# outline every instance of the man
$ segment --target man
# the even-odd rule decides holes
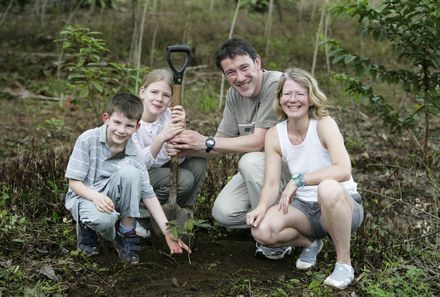
[[[228,153],[234,153],[243,154],[238,165],[238,172],[222,190],[215,201],[212,212],[213,217],[221,224],[229,228],[248,228],[246,221],[246,214],[257,206],[259,196],[264,180],[265,157],[264,152],[264,141],[267,130],[278,122],[272,107],[281,73],[277,71],[266,71],[261,68],[261,60],[254,47],[245,40],[238,38],[230,38],[216,52],[216,65],[223,72],[231,87],[228,91],[222,120],[218,128],[215,136],[206,136],[192,130],[186,130],[179,134],[168,145],[169,154],[189,155],[209,158]],[[257,245],[256,256],[262,256],[272,259],[279,259],[291,253],[291,247],[277,248],[269,248]],[[288,175],[287,166],[284,172]]]

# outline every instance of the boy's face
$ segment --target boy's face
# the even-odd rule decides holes
[[[238,91],[242,96],[247,97],[252,97],[258,95],[261,89],[262,80],[261,63],[259,55],[254,62],[251,57],[247,55],[236,55],[233,59],[227,58],[220,62],[221,65],[226,78],[232,87]]]
[[[110,116],[107,112],[103,114],[103,120],[107,127],[107,144],[110,146],[118,146],[125,145],[128,141],[131,136],[135,133],[139,126],[139,122],[135,120],[128,119],[123,113],[116,111]]]

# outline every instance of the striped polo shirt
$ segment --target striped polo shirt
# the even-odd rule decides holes
[[[100,127],[88,130],[79,136],[75,144],[66,169],[65,178],[83,181],[85,185],[95,190],[100,191],[104,189],[112,174],[117,171],[123,166],[129,165],[141,170],[141,183],[142,199],[155,197],[153,189],[150,183],[148,172],[145,166],[145,162],[140,151],[130,138],[126,144],[125,151],[113,156],[106,142],[106,138],[107,124]],[[76,200],[79,196],[69,188],[66,198],[65,205],[68,210],[72,210],[76,205]]]

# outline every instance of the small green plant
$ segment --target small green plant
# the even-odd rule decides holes
[[[106,103],[111,96],[118,92],[130,92],[137,93],[136,87],[141,81],[147,71],[146,67],[137,68],[127,65],[111,62],[105,58],[110,51],[106,46],[106,42],[98,37],[102,33],[92,31],[85,27],[77,25],[73,25],[65,27],[60,33],[60,37],[55,41],[61,44],[64,52],[68,59],[67,67],[68,73],[67,79],[69,83],[68,86],[74,98],[73,102],[79,103],[84,108],[91,107],[94,113],[99,117],[104,108]]]
[[[382,297],[395,296],[434,296],[434,292],[430,289],[430,278],[428,274],[421,269],[411,265],[402,260],[396,261],[387,261],[382,270],[371,271],[367,268],[364,268],[364,273],[365,277],[360,282],[362,290],[369,296],[378,296]]]
[[[188,241],[188,246],[190,247],[192,246],[196,231],[200,229],[208,229],[211,227],[206,220],[200,220],[189,218],[191,219],[187,219],[183,225],[178,224],[176,220],[169,221],[167,228],[171,233],[174,238],[180,238],[185,237]],[[188,260],[191,265],[191,261],[190,254],[188,252]]]

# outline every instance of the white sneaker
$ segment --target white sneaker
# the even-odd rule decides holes
[[[304,247],[299,257],[296,262],[296,268],[301,270],[308,269],[315,265],[317,256],[322,249],[323,245],[323,244],[322,240],[318,239],[313,243],[317,243],[313,246],[309,247]]]
[[[341,263],[336,263],[335,266],[334,270],[330,276],[328,276],[324,282],[324,284],[335,287],[339,289],[344,289],[353,281],[354,277],[354,269],[349,265]]]
[[[135,229],[137,236],[144,238],[149,238],[151,234],[150,235],[150,231],[144,228],[140,223],[136,221],[136,227]]]
[[[288,255],[290,255],[292,251],[292,247],[291,246],[283,247],[268,247],[264,246],[259,243],[256,243],[256,249],[255,256],[259,258],[266,258],[274,260],[281,259]]]

